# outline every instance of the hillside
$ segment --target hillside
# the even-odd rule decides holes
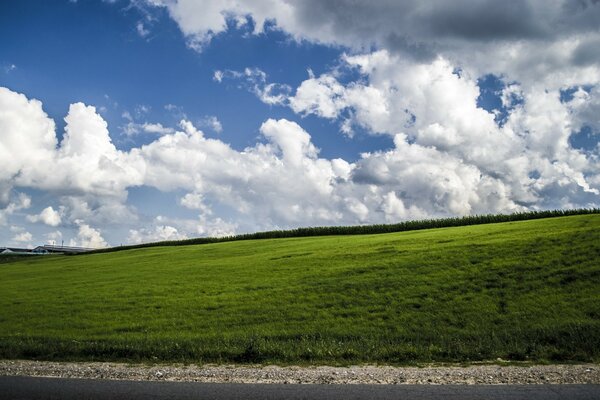
[[[44,256],[4,261],[0,266],[0,358],[13,358],[211,362],[257,362],[335,364],[370,362],[397,364],[434,361],[518,360],[547,361],[600,361],[600,215],[593,214],[514,222],[369,235],[248,240],[173,247],[155,247],[76,256]]]

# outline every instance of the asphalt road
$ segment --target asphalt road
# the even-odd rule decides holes
[[[566,399],[600,399],[600,385],[413,385],[301,385],[263,384],[222,384],[183,382],[151,382],[25,377],[14,377],[0,376],[0,399],[82,399],[126,399],[130,400],[145,399],[241,399],[247,400],[262,399],[326,399],[330,400],[343,399],[390,399],[467,400],[484,399],[488,400],[503,399],[545,400]]]

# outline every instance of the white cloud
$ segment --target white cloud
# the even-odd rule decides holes
[[[137,244],[151,242],[174,240],[178,240],[187,239],[187,235],[179,233],[175,227],[167,225],[161,225],[159,226],[155,226],[154,229],[146,229],[144,228],[135,230],[135,229],[129,231],[129,235],[127,238],[127,242],[133,244]]]
[[[147,0],[148,6],[165,8],[183,33],[192,49],[201,50],[216,36],[229,30],[228,20],[238,28],[253,27],[252,35],[278,28],[296,40],[344,47],[348,53],[333,70],[314,76],[313,72],[296,88],[269,81],[266,73],[258,68],[214,71],[213,80],[222,84],[232,83],[253,93],[265,104],[289,107],[300,116],[313,115],[340,123],[341,131],[351,136],[356,127],[393,138],[394,148],[364,154],[356,162],[321,157],[310,136],[298,123],[284,119],[267,119],[260,128],[261,142],[239,151],[220,140],[209,139],[191,123],[181,108],[170,104],[164,107],[182,120],[178,129],[148,122],[150,107],[143,105],[123,114],[125,134],[157,134],[149,144],[126,151],[118,150],[111,141],[107,125],[95,108],[77,102],[69,108],[63,140],[58,144],[54,121],[45,114],[39,101],[0,87],[0,224],[7,225],[32,203],[26,195],[15,197],[14,188],[31,188],[53,193],[60,201],[59,210],[49,209],[48,216],[59,214],[60,223],[79,225],[78,242],[106,244],[99,231],[89,225],[105,227],[113,221],[132,221],[132,241],[203,234],[220,235],[230,232],[307,225],[390,222],[403,218],[561,207],[598,206],[600,185],[599,147],[582,151],[570,147],[573,132],[589,126],[595,135],[600,129],[600,59],[598,55],[600,3],[592,0],[568,1],[523,0],[507,5],[491,0],[423,1],[324,1]],[[180,206],[199,211],[198,219],[182,221],[157,220],[149,227],[140,229],[135,210],[127,205],[128,188],[141,185],[182,192]],[[478,107],[478,78],[493,73],[507,83],[500,96],[509,113],[501,125],[495,122],[495,114]],[[196,126],[221,132],[221,122],[214,116],[206,116]],[[578,87],[570,101],[561,101],[560,90]],[[147,36],[147,20],[135,26],[140,36]],[[350,83],[346,77],[360,75]],[[41,214],[32,218],[43,222]]]
[[[333,75],[325,74],[317,78],[311,76],[300,85],[290,103],[293,110],[303,114],[312,113],[324,118],[339,119],[342,110],[349,109],[350,119],[345,121],[343,130],[351,131],[351,125],[357,124],[372,132],[398,137],[398,132],[407,133],[410,141],[417,145],[434,148],[440,155],[439,159],[431,160],[432,165],[444,165],[442,156],[459,161],[488,180],[485,185],[498,199],[492,203],[489,192],[482,200],[480,191],[466,201],[460,201],[448,208],[453,213],[461,214],[477,208],[481,210],[514,210],[522,206],[559,207],[558,193],[572,199],[569,204],[589,205],[593,199],[583,193],[597,194],[596,177],[599,171],[596,156],[584,154],[570,147],[568,140],[573,131],[586,123],[593,126],[595,104],[588,92],[578,91],[570,104],[561,103],[558,89],[554,90],[510,84],[502,94],[505,104],[511,108],[508,119],[502,127],[494,121],[495,115],[477,106],[479,91],[476,80],[465,73],[457,74],[454,66],[447,60],[439,58],[430,63],[408,61],[383,50],[374,53],[344,57],[348,67],[358,68],[363,75],[362,80],[341,85]],[[370,174],[376,178],[379,171],[390,170],[391,157],[382,163],[378,155],[378,169],[371,169]],[[373,161],[372,156],[358,163],[357,175],[363,173],[365,166]],[[530,178],[537,173],[542,173],[538,179]],[[423,199],[434,194],[423,194]],[[463,190],[469,192],[463,181]],[[484,207],[476,206],[481,200]],[[516,98],[522,103],[513,103]],[[437,179],[445,180],[441,174]],[[437,206],[430,209],[433,213]]]
[[[31,245],[33,238],[32,234],[29,232],[23,232],[16,234],[12,239],[13,242],[18,242],[16,243]]]
[[[222,237],[231,236],[235,235],[238,225],[235,223],[225,221],[220,218],[209,219],[201,215],[196,232],[201,236],[214,237]]]
[[[0,226],[7,225],[9,217],[16,212],[21,210],[28,209],[31,205],[31,197],[23,193],[16,193],[11,195],[10,191],[6,191],[5,199],[0,199],[0,204],[7,203],[5,207],[0,209]]]
[[[79,226],[78,231],[76,238],[70,240],[69,245],[90,248],[103,248],[108,246],[108,245],[102,236],[100,231],[80,221],[77,222]]]
[[[143,38],[146,38],[150,33],[150,32],[144,25],[141,21],[136,24],[136,30],[139,36]]]
[[[282,154],[282,160],[292,166],[301,166],[306,159],[314,159],[317,155],[317,149],[311,142],[310,135],[294,122],[289,121],[284,119],[278,120],[269,119],[261,125],[260,132],[281,150]]]
[[[386,222],[393,222],[410,219],[417,219],[426,217],[426,214],[415,205],[406,208],[402,199],[398,198],[393,190],[382,196],[382,201],[381,208],[385,215]]]
[[[82,195],[70,196],[72,195],[64,195],[59,198],[61,204],[59,211],[63,219],[63,222],[67,224],[75,224],[79,221],[83,220],[90,224],[102,226],[124,227],[128,225],[136,225],[139,221],[136,210],[130,206],[126,204],[126,198],[116,195],[112,196]]]
[[[218,70],[214,72],[213,79],[221,84],[225,80],[229,80],[238,81],[246,89],[256,95],[256,97],[264,103],[270,105],[283,105],[287,102],[292,88],[287,84],[271,83],[267,83],[267,74],[259,68],[245,68],[244,71],[227,70],[223,71]]]
[[[573,119],[572,128],[575,132],[587,126],[591,128],[596,134],[600,134],[600,85],[596,85],[588,91],[584,90],[580,87],[578,89],[574,94],[573,99],[568,104],[569,111],[573,114]]]
[[[151,106],[143,104],[138,104],[134,109],[134,114],[137,118],[141,118],[146,115],[151,111]]]
[[[216,116],[205,116],[205,117],[201,119],[199,123],[201,125],[199,126],[207,127],[217,133],[221,133],[223,130],[222,124]]]
[[[47,166],[51,161],[57,144],[54,121],[50,119],[42,109],[41,101],[29,100],[23,95],[12,91],[6,88],[0,87],[0,132],[2,132],[2,139],[0,143],[0,186],[5,182],[12,181],[20,176],[26,176],[30,171]]]
[[[6,207],[6,211],[10,213],[12,213],[19,210],[28,209],[31,205],[31,197],[24,193],[18,193],[17,195],[16,193],[16,198]]]
[[[141,127],[145,133],[150,133],[163,135],[166,134],[174,133],[175,129],[168,127],[164,127],[162,124],[158,123],[149,123],[147,122],[141,125]]]
[[[43,209],[39,215],[28,215],[27,218],[30,222],[41,222],[47,225],[55,227],[61,224],[61,217],[59,212],[55,210],[50,206]]]
[[[345,96],[346,89],[331,75],[325,74],[317,78],[313,76],[303,82],[297,89],[295,95],[290,100],[290,107],[297,113],[308,114],[312,113],[325,118],[337,118],[341,110],[347,107]]]
[[[52,155],[53,161],[46,170],[39,171],[27,180],[29,184],[48,189],[69,189],[78,191],[82,194],[94,194],[104,196],[126,196],[126,187],[143,181],[143,169],[127,154],[116,149],[109,136],[106,122],[95,111],[94,107],[86,106],[80,102],[70,106],[69,113],[65,119],[66,124],[65,134],[58,150]]]
[[[142,122],[144,123],[135,122],[134,118],[128,111],[122,112],[122,118],[128,122],[120,128],[126,136],[133,136],[142,133],[157,134],[161,135],[165,134],[174,133],[174,129],[169,127],[165,127],[160,123]],[[145,106],[138,106],[136,114],[141,117],[149,112],[149,108]],[[177,107],[169,104],[164,108],[170,111],[175,111]]]
[[[373,48],[387,51],[407,62],[430,64],[440,57],[475,78],[490,73],[504,77],[507,82],[519,82],[526,90],[537,85],[550,90],[600,82],[600,57],[597,50],[600,40],[600,4],[595,0],[566,1],[522,0],[508,6],[493,0],[430,1],[426,4],[419,0],[391,1],[343,0],[332,2],[313,0],[294,2],[279,0],[244,1],[236,0],[214,0],[199,2],[192,0],[150,0],[147,4],[166,8],[192,47],[201,50],[216,36],[228,30],[227,18],[234,22],[236,27],[245,26],[252,20],[255,34],[261,34],[267,29],[279,29],[298,41],[305,41],[334,46],[344,46],[352,53],[370,52]],[[306,111],[311,104],[302,104],[303,92],[336,89],[326,82],[307,81],[296,96],[296,107]],[[328,115],[339,109],[337,104],[322,105],[318,109]],[[278,96],[267,96],[263,101],[282,105],[283,99]],[[214,79],[220,82],[228,76],[228,71],[215,71]],[[318,96],[314,94],[309,97],[316,100]]]
[[[147,160],[147,183],[163,190],[171,190],[178,187],[189,190],[197,195],[184,197],[184,203],[190,207],[198,198],[199,193],[205,198],[216,199],[223,205],[230,207],[249,218],[262,222],[275,221],[299,221],[306,217],[303,211],[325,219],[331,219],[326,203],[331,191],[331,182],[335,177],[330,161],[316,158],[317,151],[306,132],[296,124],[285,120],[267,120],[261,128],[261,133],[269,140],[268,144],[258,144],[241,152],[236,151],[220,141],[206,138],[189,123],[183,122],[182,127],[186,131],[163,137],[141,149],[141,156]],[[337,162],[338,170],[344,170],[343,163]]]
[[[398,213],[404,208],[408,208],[410,216],[439,215],[465,215],[473,213],[482,213],[492,210],[496,212],[505,212],[518,211],[520,207],[506,195],[509,190],[500,180],[487,176],[476,166],[465,163],[460,159],[430,147],[425,147],[416,143],[410,144],[405,135],[399,134],[394,138],[395,148],[389,151],[367,154],[359,161],[353,174],[354,183],[375,186],[381,200],[380,205],[386,216]],[[401,208],[397,200],[402,200]]]
[[[265,20],[275,6],[278,12],[282,6],[280,2],[270,0],[258,2],[254,4],[232,0],[208,0],[200,2],[194,1],[185,1],[175,2],[159,0],[149,0],[149,5],[167,7],[170,15],[178,24],[187,39],[188,46],[198,51],[202,51],[205,46],[217,35],[227,30],[227,18],[236,19],[236,25],[240,27],[247,24],[246,15],[253,11],[253,16],[256,21],[255,28],[256,33],[262,32]],[[261,16],[266,17],[261,20]]]
[[[18,186],[53,192],[60,201],[59,209],[50,208],[48,215],[59,213],[61,223],[78,225],[78,234],[72,243],[94,247],[107,245],[99,229],[106,233],[115,224],[128,224],[130,242],[165,240],[202,235],[227,235],[240,232],[300,226],[392,222],[403,219],[569,206],[587,207],[599,204],[600,170],[596,156],[572,149],[567,140],[578,113],[590,99],[579,92],[571,102],[561,103],[558,91],[531,90],[518,85],[509,89],[522,96],[522,103],[516,104],[502,127],[495,123],[493,114],[477,107],[478,86],[471,76],[456,74],[450,61],[440,58],[429,64],[404,62],[388,52],[347,57],[347,64],[362,70],[362,80],[343,84],[331,73],[326,80],[309,76],[314,82],[340,88],[329,92],[352,119],[352,123],[394,139],[394,148],[364,154],[356,162],[321,157],[308,132],[294,121],[269,119],[260,126],[261,141],[239,151],[220,140],[208,138],[188,120],[182,120],[177,130],[169,131],[147,144],[124,152],[112,145],[105,121],[91,107],[78,103],[70,106],[64,138],[58,147],[35,146],[30,151],[23,141],[45,137],[47,127],[54,127],[37,102],[12,92],[0,91],[20,106],[0,115],[0,125],[8,127],[11,141],[1,143],[12,156],[7,165],[14,173],[3,175],[6,194]],[[196,219],[180,220],[161,218],[144,227],[135,210],[127,204],[127,188],[144,184],[165,191],[181,191],[180,206],[199,211]],[[9,214],[29,206],[28,196],[14,196],[4,201],[5,225]],[[307,94],[305,104],[327,104],[326,96],[313,103]],[[321,112],[322,117],[340,118],[339,112]],[[319,105],[305,108],[314,114]],[[45,139],[55,146],[56,136]],[[24,125],[13,122],[15,114]],[[26,160],[33,158],[37,161],[30,165]]]
[[[213,78],[216,82],[221,83],[224,77],[224,72],[220,70],[216,70],[214,73]]]
[[[209,215],[213,214],[208,207],[202,204],[200,207],[196,207],[197,203],[191,205],[200,210],[200,214],[198,219],[180,219],[157,216],[150,226],[130,230],[128,235],[127,242],[134,244],[170,240],[182,240],[191,237],[205,236],[214,237],[220,237],[233,235],[236,233],[237,223],[228,222],[220,218],[213,218]],[[191,201],[194,203],[202,199],[191,199],[195,196],[186,196],[184,201]]]
[[[180,200],[180,204],[185,207],[189,209],[198,210],[204,215],[209,215],[213,213],[210,208],[205,202],[204,196],[202,194],[192,193],[186,193]]]
[[[57,230],[46,234],[45,236],[47,240],[47,243],[54,245],[62,245],[62,242],[63,236],[62,232]]]

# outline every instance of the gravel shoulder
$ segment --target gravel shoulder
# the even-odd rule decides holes
[[[600,365],[591,364],[575,365],[546,365],[524,366],[506,365],[441,366],[411,367],[367,366],[334,367],[324,366],[312,367],[282,366],[194,365],[151,365],[95,362],[50,362],[19,360],[0,360],[0,375],[123,380],[150,381],[177,381],[217,383],[330,384],[600,384]]]

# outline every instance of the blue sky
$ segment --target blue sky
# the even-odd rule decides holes
[[[600,14],[598,2],[580,2],[580,8],[559,2],[547,8],[542,1],[524,1],[502,12],[464,0],[452,5],[432,0],[427,10],[410,1],[399,3],[342,2],[289,4],[278,0],[258,2],[176,0],[62,1],[2,2],[0,12],[0,156],[0,245],[31,246],[51,241],[91,247],[302,226],[377,223],[428,217],[552,208],[593,207],[599,204],[598,140],[600,107],[600,63],[593,49],[600,36],[594,17]],[[486,28],[482,23],[494,12],[506,23]]]
[[[308,77],[308,68],[319,74],[337,65],[344,48],[296,42],[280,31],[269,31],[262,35],[252,35],[252,26],[237,29],[232,25],[229,34],[219,36],[201,53],[190,50],[176,24],[160,9],[141,10],[124,1],[112,3],[98,1],[64,2],[26,1],[5,5],[0,27],[3,64],[19,66],[3,76],[0,84],[44,101],[44,110],[58,123],[57,135],[64,129],[63,119],[71,103],[79,101],[102,108],[101,115],[109,124],[114,141],[124,148],[139,145],[145,138],[137,137],[133,142],[120,136],[119,128],[125,124],[122,113],[126,111],[133,115],[141,108],[148,108],[143,117],[167,125],[179,122],[178,113],[164,109],[169,104],[176,106],[193,121],[201,121],[208,116],[215,116],[221,121],[227,121],[219,137],[239,150],[255,143],[259,125],[267,118],[300,119],[290,109],[263,104],[251,93],[238,87],[240,82],[217,83],[213,78],[216,70],[243,71],[246,67],[262,69],[272,82],[282,82],[295,87]],[[391,140],[347,141],[341,148],[335,135],[338,131],[335,123],[308,116],[302,123],[310,130],[314,140],[325,156],[357,158],[358,153],[392,145]],[[149,12],[152,20],[147,37],[141,37],[136,28],[138,22],[146,19]],[[207,128],[206,134],[216,134]]]

